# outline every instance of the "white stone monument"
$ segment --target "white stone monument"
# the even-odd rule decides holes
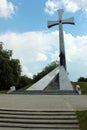
[[[48,21],[48,28],[53,27],[51,26],[59,25],[59,46],[60,56],[59,54],[60,59],[60,63],[59,78],[59,84],[60,90],[73,90],[73,89],[70,82],[69,81],[67,76],[66,67],[66,62],[65,49],[64,44],[63,29],[62,24],[74,24],[74,17],[72,17],[68,19],[62,20],[62,16],[64,11],[65,10],[62,9],[58,10],[58,12],[59,20],[55,21]]]
[[[65,51],[64,42],[62,24],[74,24],[74,18],[72,17],[68,19],[62,20],[62,16],[64,11],[62,10],[64,9],[62,9],[58,10],[58,12],[59,20],[55,21],[48,21],[48,28],[53,27],[51,26],[59,25],[59,46],[60,56],[59,54],[60,60],[60,66],[55,69],[44,77],[29,88],[26,90],[43,90],[47,87],[48,87],[49,84],[53,81],[54,81],[55,77],[58,76],[58,83],[59,87],[58,85],[58,90],[66,90],[66,91],[68,90],[73,91],[73,88],[68,78],[67,72],[66,69],[66,62]]]

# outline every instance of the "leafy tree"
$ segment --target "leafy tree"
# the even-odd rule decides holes
[[[28,76],[24,75],[22,77],[21,75],[19,82],[17,86],[17,90],[18,89],[22,88],[32,83],[32,79],[27,77]]]
[[[15,87],[18,83],[20,79],[21,74],[21,70],[20,61],[17,59],[11,59],[10,61],[10,65],[12,69],[12,71],[14,82]]]
[[[4,43],[0,42],[0,90],[7,90],[13,85],[17,85],[19,81],[21,73],[21,69],[20,62],[18,59],[12,59],[12,50],[4,50],[3,48],[3,44]]]
[[[38,74],[33,76],[33,81],[36,82],[46,75],[47,74],[57,67],[58,67],[59,64],[58,61],[54,61],[52,62],[50,63],[52,64],[48,64],[42,71],[43,72],[38,73]]]
[[[87,82],[87,78],[81,77],[78,79],[78,82]]]

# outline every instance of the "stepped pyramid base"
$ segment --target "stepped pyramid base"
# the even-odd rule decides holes
[[[15,91],[10,93],[13,94],[23,94],[38,95],[74,95],[79,94],[74,90],[73,89],[73,88],[69,80],[66,72],[65,71],[64,67],[63,66],[59,66],[61,67],[58,67],[44,77],[29,88],[25,91]]]
[[[28,87],[27,91],[31,90],[29,91],[33,90],[35,91],[36,90],[72,90],[73,92],[73,88],[69,80],[66,72],[63,66],[60,66],[58,67],[49,73],[37,82],[29,88]]]
[[[26,90],[28,91],[31,90],[35,90],[33,91],[38,90],[43,90],[49,86],[50,85],[54,83],[55,83],[56,78],[59,73],[59,67],[56,68],[49,73],[41,79],[34,84],[30,87]]]

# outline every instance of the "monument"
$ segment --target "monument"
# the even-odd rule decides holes
[[[63,65],[66,71],[66,60],[65,53],[64,42],[63,33],[62,24],[74,24],[74,17],[68,18],[70,19],[62,20],[63,11],[64,13],[63,9],[61,9],[59,10],[58,11],[59,20],[57,21],[48,21],[48,28],[53,27],[51,26],[59,25],[59,38],[60,52],[60,56],[59,54],[60,58],[60,65]]]
[[[48,28],[52,27],[56,25],[59,25],[59,49],[60,53],[59,51],[60,55],[59,53],[60,61],[60,67],[59,76],[59,80],[60,90],[72,90],[73,89],[69,81],[67,75],[66,66],[66,62],[65,49],[64,44],[63,29],[62,24],[74,24],[72,25],[76,24],[74,22],[74,17],[72,17],[68,19],[62,20],[62,16],[64,12],[64,10],[63,9],[59,9],[58,12],[59,20],[55,21],[48,21]]]
[[[44,77],[29,88],[28,87],[27,91],[30,90],[39,90],[43,91],[41,90],[47,91],[51,90],[60,91],[73,91],[73,88],[68,78],[66,66],[66,58],[65,53],[64,40],[63,33],[63,29],[62,25],[65,24],[73,24],[74,26],[74,17],[72,17],[68,19],[62,20],[62,16],[64,11],[63,9],[59,9],[58,12],[59,20],[55,21],[48,21],[48,28],[50,28],[56,25],[59,25],[59,50],[60,66],[55,69]],[[55,84],[56,81],[56,86]]]

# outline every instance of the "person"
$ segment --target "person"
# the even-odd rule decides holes
[[[63,65],[64,67],[65,63],[65,57],[62,51],[59,56],[60,58],[60,65]]]

